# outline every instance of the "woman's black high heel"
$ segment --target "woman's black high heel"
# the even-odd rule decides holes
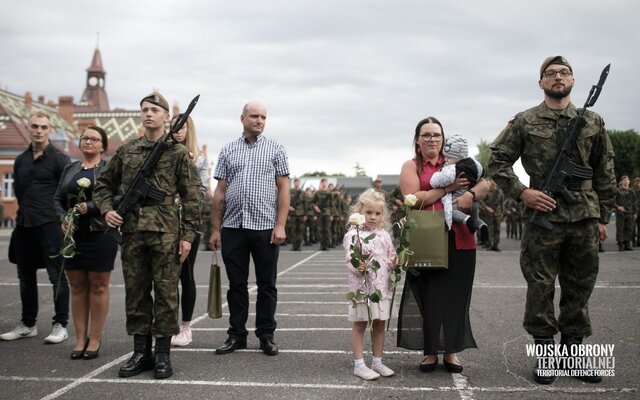
[[[98,347],[95,351],[91,351],[85,350],[84,353],[84,358],[85,360],[89,360],[93,359],[98,358],[99,354],[99,351],[101,346],[101,342],[100,342]]]
[[[78,351],[75,350],[71,352],[70,357],[70,359],[75,360],[81,359],[84,358],[86,349],[88,345],[89,341],[89,337],[85,339],[85,344],[83,349]]]

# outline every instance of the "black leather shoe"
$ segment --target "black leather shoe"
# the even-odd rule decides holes
[[[435,371],[438,361],[437,357],[436,360],[436,361],[432,363],[424,363],[424,362],[419,365],[419,369],[423,372],[427,373]]]
[[[154,369],[154,362],[151,347],[151,342],[152,340],[151,335],[134,335],[134,352],[130,359],[120,368],[118,373],[120,377],[129,377],[137,375],[144,371]]]
[[[539,384],[551,384],[555,382],[557,378],[551,374],[547,373],[548,369],[541,368],[540,365],[541,360],[536,359],[536,363],[532,371],[533,375],[534,381]],[[553,336],[540,336],[538,337],[534,336],[534,341],[536,345],[540,345],[545,346],[554,345],[555,343]]]
[[[260,349],[264,351],[263,352],[264,354],[272,356],[277,355],[279,351],[277,346],[273,341],[272,339],[268,339],[266,340],[261,340],[260,343]]]
[[[155,352],[154,357],[154,378],[159,379],[163,379],[171,377],[173,373],[170,357],[170,348],[171,336],[167,336],[165,337],[160,337],[156,338]]]
[[[89,338],[85,338],[85,342],[84,347],[82,350],[77,351],[75,350],[71,352],[70,357],[71,360],[75,360],[82,359],[84,356],[84,354],[89,343]]]
[[[238,349],[246,349],[247,347],[246,340],[241,340],[232,338],[228,338],[224,345],[216,349],[215,354],[225,354],[230,353]]]
[[[94,351],[85,350],[84,354],[84,358],[85,360],[89,360],[93,359],[98,358],[99,354],[99,351],[101,346],[101,342],[100,341],[98,348]]]
[[[121,377],[130,377],[135,376],[145,371],[150,370],[154,368],[154,364],[152,355],[143,353],[134,352],[132,356],[119,370],[118,375]]]
[[[450,363],[445,360],[443,360],[443,362],[448,371],[452,373],[460,373],[463,371],[463,367],[462,365]]]

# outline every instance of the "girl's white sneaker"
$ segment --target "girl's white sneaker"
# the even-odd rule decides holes
[[[376,364],[372,365],[372,369],[373,371],[378,373],[380,376],[387,377],[393,376],[395,373],[393,370],[384,365],[385,364],[379,363],[381,364]]]
[[[354,369],[354,375],[355,375],[365,380],[374,380],[380,377],[380,374],[376,372],[369,368],[365,365],[366,366],[356,367]]]

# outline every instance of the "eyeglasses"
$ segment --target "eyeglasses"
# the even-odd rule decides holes
[[[442,139],[442,135],[440,134],[421,134],[420,137],[421,138],[425,141],[431,141],[431,140],[435,141],[439,141]]]
[[[30,127],[31,129],[36,130],[40,129],[43,130],[49,130],[50,128],[50,126],[48,125],[40,125],[33,123],[35,124],[31,124]]]
[[[543,71],[543,76],[547,78],[554,78],[559,74],[561,75],[560,76],[564,78],[568,77],[572,75],[572,72],[568,69],[564,69],[559,71],[553,70],[548,70],[544,72]]]
[[[103,140],[99,138],[87,137],[80,137],[80,141],[83,142],[88,142],[95,143],[100,142]]]

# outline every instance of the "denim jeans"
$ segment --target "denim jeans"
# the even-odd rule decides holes
[[[62,236],[60,225],[57,221],[33,227],[16,226],[15,249],[22,307],[22,321],[25,326],[31,327],[36,324],[38,309],[37,268],[46,268],[49,280],[53,286],[53,291],[55,314],[52,321],[66,327],[69,317],[69,285],[62,268],[62,257],[59,253]]]
[[[229,289],[227,293],[227,299],[230,313],[228,335],[233,338],[240,339],[246,338],[247,332],[245,325],[248,318],[249,304],[248,287],[249,265],[249,258],[252,257],[255,267],[256,282],[258,289],[256,307],[255,335],[262,340],[272,339],[276,328],[275,314],[277,301],[277,294],[276,283],[279,246],[270,243],[272,230],[258,230],[223,228],[221,234],[221,251],[226,271],[229,281]]]

